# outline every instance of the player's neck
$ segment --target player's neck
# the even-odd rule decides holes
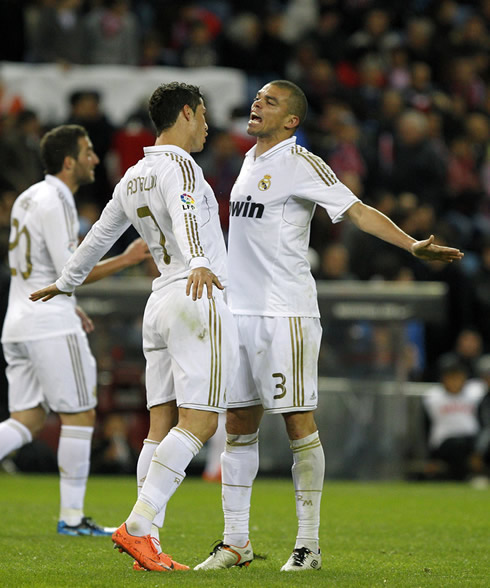
[[[80,187],[78,183],[74,182],[70,174],[69,174],[62,172],[58,173],[60,174],[55,174],[55,178],[56,177],[65,184],[72,193],[73,195],[78,191],[79,187]]]
[[[161,133],[157,138],[155,142],[155,146],[166,145],[173,145],[178,147],[189,153],[191,152],[192,142],[192,137],[188,136],[175,126],[170,129]]]
[[[276,136],[271,136],[269,137],[258,137],[257,140],[255,154],[255,158],[259,157],[274,147],[278,144],[287,139],[291,136],[284,136],[280,137]]]

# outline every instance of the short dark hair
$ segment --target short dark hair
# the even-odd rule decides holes
[[[153,93],[149,101],[149,115],[156,129],[158,135],[174,125],[182,108],[187,105],[195,112],[203,97],[199,87],[179,82],[173,82],[166,84],[161,84]]]
[[[308,109],[308,105],[306,97],[303,91],[295,84],[287,80],[277,80],[270,82],[270,85],[274,85],[282,89],[286,89],[290,92],[290,96],[288,102],[290,112],[289,113],[297,116],[300,120],[299,124],[303,123],[306,117]]]
[[[89,137],[85,128],[79,125],[62,125],[52,129],[43,136],[40,146],[41,152],[41,158],[45,169],[45,173],[54,175],[58,173],[62,170],[65,157],[70,156],[77,159],[80,151],[79,139],[83,137]]]

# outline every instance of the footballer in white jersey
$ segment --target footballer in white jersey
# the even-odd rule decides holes
[[[153,293],[147,304],[143,328],[143,346],[147,364],[147,394],[148,408],[176,399],[179,407],[224,411],[226,394],[235,375],[236,338],[234,325],[221,291],[215,291],[213,299],[192,300],[185,296],[186,282],[191,270],[196,267],[210,267],[223,285],[226,285],[226,248],[219,221],[217,201],[200,168],[188,153],[176,145],[159,145],[145,148],[145,157],[128,170],[115,189],[113,196],[79,248],[65,266],[56,284],[60,291],[69,292],[79,285],[97,261],[132,223],[147,244],[161,275],[153,281]],[[165,380],[168,385],[162,385],[163,365],[173,377]],[[199,380],[208,382],[204,396]],[[172,358],[174,350],[180,359]],[[176,364],[187,367],[176,370]]]
[[[233,187],[230,200],[229,251],[229,302],[233,313],[261,316],[282,316],[319,317],[316,288],[307,257],[310,234],[310,224],[317,204],[325,208],[334,223],[341,221],[346,210],[359,200],[346,186],[339,182],[333,171],[321,159],[297,144],[295,135],[279,143],[256,158],[256,145],[247,153],[240,173]]]
[[[9,260],[11,279],[8,309],[2,335],[2,343],[35,340],[67,333],[82,333],[81,321],[75,312],[76,301],[74,297],[59,297],[52,306],[32,304],[29,299],[30,293],[52,281],[59,275],[64,265],[76,248],[78,242],[79,222],[73,194],[64,182],[53,175],[48,174],[45,180],[34,185],[20,195],[14,203],[11,215],[11,230],[9,246]]]
[[[224,411],[227,393],[235,377],[238,352],[236,328],[222,291],[226,282],[226,250],[219,222],[218,206],[213,193],[189,153],[202,150],[207,133],[204,101],[199,88],[182,83],[175,82],[159,86],[149,99],[149,113],[157,132],[155,146],[145,149],[145,157],[125,174],[99,219],[65,267],[56,283],[31,295],[32,300],[48,300],[81,284],[91,268],[131,222],[146,241],[161,274],[154,282],[143,320],[143,349],[147,363],[146,374],[147,401],[150,411],[150,428],[138,461],[137,472],[139,496],[128,518],[113,534],[112,539],[117,546],[134,557],[139,568],[161,571],[189,569],[158,550],[158,528],[162,526],[166,504],[184,478],[187,465],[216,430],[219,412]]]
[[[74,196],[80,186],[94,181],[94,169],[99,161],[86,130],[79,125],[62,125],[46,133],[41,141],[41,155],[47,174],[44,179],[19,195],[12,208],[9,247],[9,261],[11,276],[8,307],[2,334],[2,343],[7,365],[6,372],[9,384],[9,409],[12,417],[0,423],[0,459],[29,442],[43,427],[48,409],[59,413],[61,428],[57,456],[60,475],[60,512],[57,531],[65,535],[107,535],[111,532],[83,516],[83,504],[90,463],[91,440],[95,421],[96,389],[96,362],[90,350],[86,333],[94,329],[91,321],[76,304],[74,297],[59,297],[50,305],[35,305],[29,299],[30,293],[55,279],[77,246],[79,225]],[[145,259],[149,255],[146,246],[140,239],[122,254],[105,261],[92,274],[89,280],[94,281]]]
[[[348,217],[356,226],[417,255],[452,260],[463,256],[458,250],[433,246],[433,237],[418,243],[379,212],[363,204],[348,188],[341,184],[326,163],[297,144],[293,135],[307,113],[306,97],[300,88],[287,80],[277,80],[267,84],[259,90],[252,104],[247,133],[257,139],[256,145],[248,152],[231,195],[229,234],[229,301],[238,326],[240,362],[238,378],[228,398],[227,441],[222,457],[223,505],[225,524],[223,541],[196,569],[211,569],[247,565],[253,558],[249,535],[249,516],[252,485],[258,470],[258,430],[264,412],[282,414],[293,455],[292,475],[295,488],[298,529],[295,546],[282,571],[298,571],[321,568],[318,533],[320,518],[320,505],[324,479],[324,455],[314,416],[318,400],[317,383],[317,362],[321,338],[321,330],[315,285],[307,258],[311,220],[317,204],[325,208],[334,223]]]

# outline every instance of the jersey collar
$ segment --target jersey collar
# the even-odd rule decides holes
[[[143,148],[145,156],[150,155],[156,155],[167,152],[172,152],[176,154],[181,155],[189,159],[190,155],[188,152],[177,146],[172,144],[167,145],[161,145],[147,146]]]
[[[61,191],[72,205],[75,206],[75,202],[74,195],[66,184],[56,176],[49,174],[45,175],[45,181],[50,185]]]
[[[288,148],[296,144],[296,136],[293,136],[287,139],[280,142],[258,157],[257,160],[260,160],[272,157],[278,152]],[[256,144],[246,153],[246,157],[250,157],[255,158]]]

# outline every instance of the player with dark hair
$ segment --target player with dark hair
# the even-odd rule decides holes
[[[157,88],[150,99],[150,115],[157,129],[155,146],[145,148],[143,158],[128,171],[116,187],[112,199],[65,267],[56,283],[32,295],[33,300],[47,300],[59,294],[70,292],[83,281],[95,263],[131,223],[147,243],[160,274],[154,281],[143,319],[143,348],[146,360],[147,403],[150,410],[150,429],[138,462],[139,497],[128,518],[112,536],[114,543],[136,559],[135,568],[165,571],[189,569],[162,552],[158,539],[157,527],[162,525],[167,503],[184,478],[187,465],[217,429],[218,413],[225,411],[225,397],[235,377],[238,352],[236,328],[222,291],[226,282],[226,249],[219,221],[217,200],[190,153],[202,151],[207,135],[206,108],[198,87],[173,82]]]
[[[321,568],[319,544],[320,505],[324,478],[324,455],[314,416],[318,398],[317,381],[317,364],[321,334],[316,288],[307,257],[311,221],[317,204],[325,208],[334,223],[349,218],[357,227],[407,251],[419,258],[453,261],[463,257],[459,250],[435,245],[433,236],[419,242],[405,233],[382,213],[362,203],[335,175],[331,168],[320,158],[297,144],[294,134],[306,115],[306,99],[300,88],[285,79],[268,83],[259,90],[251,108],[247,132],[257,139],[256,144],[246,155],[241,171],[231,192],[229,236],[228,240],[229,276],[228,300],[238,326],[240,350],[240,366],[236,384],[228,394],[227,439],[222,459],[222,491],[225,522],[224,539],[196,569],[214,569],[247,565],[254,559],[249,537],[249,516],[252,485],[258,470],[258,441],[259,425],[264,412],[283,414],[293,456],[292,476],[295,490],[298,528],[295,546],[282,571],[298,571]]]
[[[79,224],[74,196],[79,187],[94,181],[94,169],[99,161],[86,130],[78,125],[65,125],[52,129],[41,140],[41,154],[47,175],[44,180],[35,184],[17,198],[12,208],[9,250],[9,262],[11,275],[8,308],[2,332],[3,348],[7,364],[10,418],[0,423],[0,459],[31,441],[44,425],[47,409],[58,413],[62,423],[57,457],[60,475],[60,507],[58,533],[66,535],[109,535],[111,530],[98,526],[83,514],[84,499],[89,471],[91,442],[95,422],[96,390],[96,366],[85,334],[93,330],[93,323],[76,304],[75,298],[61,297],[51,305],[34,306],[29,300],[29,293],[56,278],[78,244]],[[85,282],[93,282],[144,260],[149,254],[143,241],[139,239],[130,245],[124,253],[99,263],[88,276]]]

